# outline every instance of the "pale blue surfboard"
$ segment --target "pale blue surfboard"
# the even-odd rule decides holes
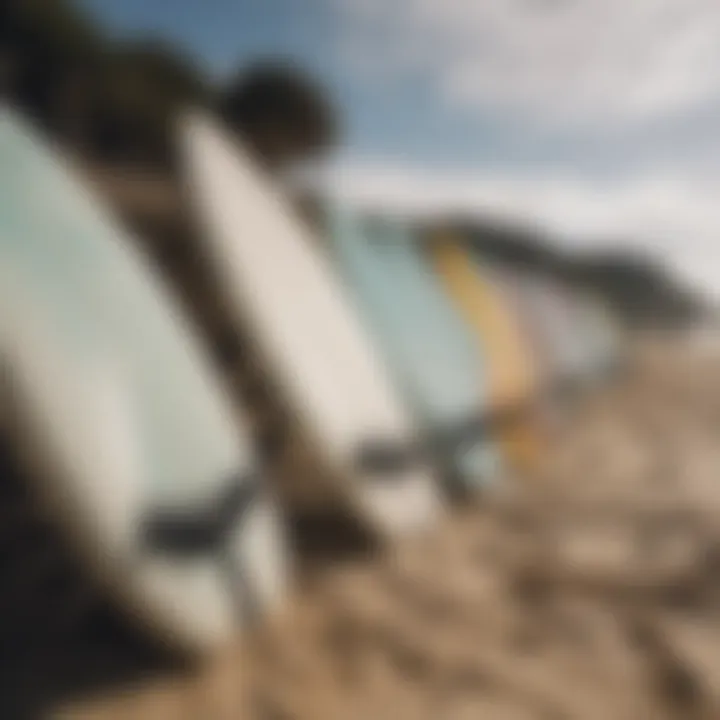
[[[482,385],[483,362],[469,333],[422,256],[420,248],[407,227],[398,219],[366,217],[336,203],[329,203],[327,210],[327,231],[330,250],[362,317],[377,341],[377,348],[412,410],[430,436],[480,415],[488,406],[488,388]],[[464,485],[474,488],[496,478],[500,470],[499,453],[487,437],[479,436],[455,448],[445,460]]]
[[[133,245],[75,178],[67,162],[10,109],[0,107],[0,354],[16,375],[24,414],[23,435],[42,457],[42,487],[62,508],[62,520],[91,569],[124,601],[128,610],[174,641],[198,650],[221,644],[241,623],[247,609],[276,602],[284,583],[284,552],[276,506],[265,489],[244,424],[231,410],[201,345],[179,313],[170,293]],[[214,509],[226,519],[213,530],[207,519]],[[187,535],[192,526],[199,531],[204,522],[204,541]]]

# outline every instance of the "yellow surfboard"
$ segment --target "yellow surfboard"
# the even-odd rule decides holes
[[[429,250],[433,264],[453,302],[470,327],[486,360],[492,408],[498,410],[530,404],[539,392],[539,380],[533,368],[532,350],[523,335],[519,321],[510,310],[502,294],[489,277],[484,275],[479,262],[459,239],[448,234],[432,237]],[[537,467],[542,451],[539,429],[528,412],[527,416],[502,431],[500,439],[510,462],[522,471],[530,471]]]

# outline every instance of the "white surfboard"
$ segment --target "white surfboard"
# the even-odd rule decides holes
[[[206,234],[203,248],[239,324],[250,329],[277,385],[316,450],[337,482],[340,498],[352,502],[356,511],[382,534],[394,535],[425,526],[438,509],[438,488],[425,460],[419,453],[406,451],[416,443],[416,430],[388,376],[327,257],[322,252],[281,195],[252,163],[247,153],[207,116],[192,113],[183,120],[181,136],[187,165],[189,182]]]
[[[519,285],[533,313],[534,320],[540,328],[551,354],[555,380],[566,381],[573,384],[580,383],[588,376],[588,358],[579,318],[572,306],[572,300],[557,284],[542,276],[523,273],[519,278]]]
[[[242,421],[232,413],[200,344],[180,315],[171,295],[137,250],[75,178],[68,163],[10,109],[0,107],[0,356],[11,377],[12,410],[5,422],[32,471],[38,498],[52,509],[88,567],[127,611],[169,642],[198,652],[225,643],[252,612],[274,605],[283,595],[287,568],[278,510],[265,485]]]
[[[591,292],[580,289],[576,294],[580,303],[582,315],[585,320],[588,334],[588,343],[591,349],[592,369],[598,381],[602,384],[621,370],[623,363],[622,338],[620,329],[610,310],[600,297],[595,296]]]

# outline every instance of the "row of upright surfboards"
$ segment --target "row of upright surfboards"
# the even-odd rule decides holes
[[[253,613],[274,607],[285,595],[290,569],[280,506],[272,494],[241,409],[227,399],[209,356],[162,278],[89,191],[67,159],[12,109],[0,109],[0,362],[4,371],[0,417],[29,472],[38,502],[48,504],[88,570],[144,627],[179,647],[200,652],[226,641]],[[532,467],[542,449],[538,431],[523,409],[559,381],[600,379],[616,361],[620,350],[613,324],[598,304],[576,296],[570,301],[541,279],[487,263],[463,239],[447,236],[422,239],[400,218],[370,216],[337,202],[324,202],[316,239],[276,188],[254,166],[246,152],[208,117],[194,112],[183,118],[178,137],[205,257],[236,324],[248,331],[302,433],[336,483],[337,495],[380,535],[388,538],[428,527],[442,506],[443,481],[471,491],[502,476],[508,467]]]

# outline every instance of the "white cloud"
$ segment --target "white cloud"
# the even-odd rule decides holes
[[[605,128],[668,118],[703,107],[720,99],[720,2],[716,0],[337,0],[347,20],[345,41],[352,54],[385,74],[419,72],[429,78],[442,98],[459,106],[484,111],[499,110],[546,123]]]
[[[444,173],[416,167],[405,167],[368,159],[344,162],[315,174],[311,181],[324,192],[363,206],[421,216],[430,216],[452,211],[482,218],[492,218],[534,226],[547,231],[560,243],[575,249],[591,249],[624,242],[667,263],[690,285],[720,300],[720,214],[717,203],[720,192],[720,180],[647,172],[621,183],[603,184],[570,175],[487,175],[464,173]]]
[[[584,137],[561,173],[551,161],[512,169],[445,172],[405,166],[389,159],[352,159],[339,163],[331,173],[333,191],[367,204],[390,206],[417,214],[454,210],[536,224],[575,248],[610,240],[625,240],[667,262],[689,282],[720,299],[720,176],[717,141],[711,134],[712,118],[720,116],[720,0],[327,0],[343,10],[345,49],[375,80],[392,83],[399,93],[406,78],[420,77],[432,93],[454,111],[494,117],[513,123],[505,141],[524,128],[535,147],[550,139],[545,130],[572,130]],[[594,161],[607,149],[615,177],[606,183],[582,174],[583,159]],[[670,137],[682,142],[677,148],[670,145]]]

